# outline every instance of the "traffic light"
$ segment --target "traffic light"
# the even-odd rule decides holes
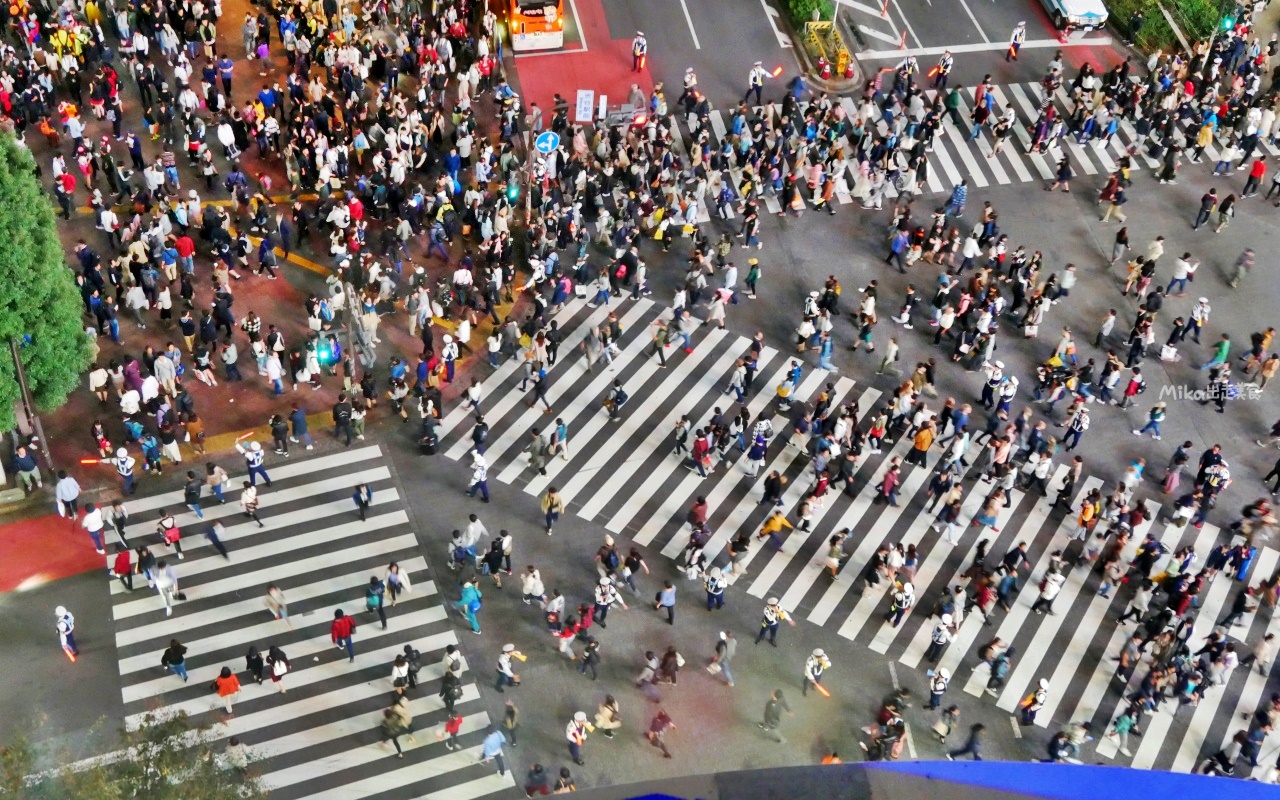
[[[515,175],[513,173],[508,181],[506,189],[506,196],[509,203],[514,203],[518,200],[520,193],[519,185]]]
[[[323,365],[328,365],[332,363],[334,359],[333,349],[328,340],[321,339],[317,344],[317,359]]]
[[[1231,15],[1227,15],[1222,18],[1221,25],[1221,30],[1224,34],[1234,28],[1235,22],[1235,17]]]

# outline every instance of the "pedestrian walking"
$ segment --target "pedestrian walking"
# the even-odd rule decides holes
[[[669,625],[674,625],[676,597],[676,589],[674,585],[670,580],[666,580],[663,587],[655,596],[654,609],[660,611],[665,610],[667,617],[667,621]]]
[[[341,609],[335,609],[334,614],[334,619],[331,625],[331,640],[339,650],[345,650],[348,655],[349,663],[354,663],[355,651],[353,641],[353,635],[356,629],[354,620]]]
[[[552,535],[554,525],[564,510],[564,503],[559,494],[557,487],[551,485],[542,496],[540,502],[541,509],[544,513],[545,529],[547,535]]]
[[[619,704],[612,694],[605,696],[604,700],[600,705],[595,716],[595,726],[603,731],[604,736],[611,739],[615,736],[614,731],[620,729],[622,722]]]
[[[778,744],[785,744],[786,740],[782,735],[779,729],[783,712],[790,716],[795,716],[786,701],[782,689],[775,689],[766,703],[764,709],[762,722],[758,723],[758,727],[763,730]]]
[[[372,503],[373,491],[366,483],[359,483],[353,492],[352,499],[356,506],[359,518],[362,522],[366,521],[366,517],[368,509]]]
[[[377,614],[383,630],[387,629],[388,625],[385,610],[386,584],[375,575],[370,577],[368,584],[365,589],[365,612]]]
[[[453,603],[454,607],[459,609],[465,617],[473,632],[478,635],[482,633],[477,615],[481,608],[481,602],[482,596],[480,592],[470,580],[463,584],[460,600]]]
[[[233,702],[238,696],[240,685],[238,678],[234,675],[230,667],[223,666],[218,676],[210,687],[210,691],[215,691],[224,704],[225,714],[229,717],[233,712]]]
[[[240,499],[240,503],[244,515],[254,520],[258,524],[259,528],[265,527],[258,514],[259,502],[257,491],[250,481],[244,481],[242,484],[242,493]]]
[[[105,555],[103,536],[105,524],[102,511],[93,503],[86,503],[85,508],[85,513],[80,523],[90,537],[96,552],[101,555]]]
[[[473,497],[479,492],[483,502],[490,503],[489,492],[487,482],[487,463],[479,447],[472,450],[472,474],[470,488],[465,492],[469,497]]]
[[[283,650],[277,646],[271,645],[265,662],[272,682],[276,685],[280,694],[287,693],[283,679],[286,674],[290,671],[291,667],[289,660]]]
[[[274,584],[269,584],[266,591],[266,595],[264,602],[275,619],[279,620],[288,618],[288,612],[286,600],[283,592]]]
[[[393,706],[383,710],[383,719],[381,725],[381,729],[384,745],[388,740],[394,745],[398,759],[404,757],[403,749],[399,742],[399,736],[406,736],[408,742],[412,744],[415,740],[412,734],[411,723],[412,719],[409,715],[407,705],[397,702]]]
[[[672,758],[665,742],[666,733],[677,726],[663,709],[659,709],[651,722],[646,735],[651,745],[660,749],[664,758]]]
[[[715,652],[710,663],[707,668],[708,672],[714,675],[719,675],[730,688],[734,686],[733,676],[730,670],[732,661],[736,653],[737,641],[730,631],[721,631],[715,646]]]
[[[185,661],[187,650],[177,639],[171,639],[169,645],[162,655],[161,661],[162,665],[182,678],[183,682],[188,682],[188,673]]]
[[[975,723],[971,727],[964,746],[956,750],[949,751],[946,755],[947,759],[952,761],[963,755],[970,755],[974,761],[982,761],[981,752],[982,738],[986,727],[981,723]]]

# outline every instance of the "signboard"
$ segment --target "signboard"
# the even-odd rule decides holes
[[[538,152],[545,154],[549,154],[557,148],[560,140],[558,134],[551,131],[545,131],[538,136],[535,141],[535,147]]]
[[[577,91],[577,96],[574,121],[578,123],[590,123],[593,119],[595,94],[593,90],[583,90],[581,89]]]

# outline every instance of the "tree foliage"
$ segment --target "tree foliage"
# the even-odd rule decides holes
[[[0,800],[135,800],[260,800],[266,796],[253,773],[231,769],[222,753],[225,746],[208,728],[196,727],[184,713],[148,716],[136,730],[120,733],[120,749],[111,755],[73,764],[58,753],[42,752],[23,739],[0,748]]]
[[[15,422],[13,408],[20,395],[8,343],[17,339],[26,375],[38,409],[46,412],[58,408],[79,384],[80,376],[91,360],[91,349],[81,321],[81,302],[72,271],[67,268],[50,198],[38,180],[33,156],[9,135],[0,135],[0,431],[12,429]]]

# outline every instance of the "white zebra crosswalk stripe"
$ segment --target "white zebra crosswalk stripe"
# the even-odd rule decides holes
[[[390,773],[369,770],[390,752],[379,736],[380,712],[394,695],[387,666],[410,645],[422,652],[419,686],[407,694],[408,708],[425,728],[442,719],[443,703],[428,684],[443,679],[440,652],[459,643],[444,602],[428,572],[399,491],[387,468],[368,463],[383,456],[375,446],[271,468],[274,486],[262,490],[268,536],[252,521],[230,526],[221,538],[230,551],[227,560],[193,536],[184,560],[171,561],[185,597],[167,617],[160,597],[140,586],[111,595],[125,727],[134,731],[154,717],[185,713],[219,739],[240,736],[265,787],[282,800],[303,796],[360,797],[408,787],[425,798],[461,786],[453,797],[479,797],[510,789],[515,779],[494,774],[471,757],[459,758],[430,736],[406,747],[404,766]],[[222,701],[208,692],[207,686],[251,644],[266,650],[279,645],[289,656],[291,668],[278,686],[269,680],[260,685],[241,669],[242,685],[231,716],[222,716]],[[386,605],[387,627],[372,622],[363,595],[370,573],[380,577],[391,560],[415,581]],[[357,620],[354,663],[333,643],[329,628],[334,608]],[[270,584],[281,586],[290,608],[286,619],[273,619],[259,597],[245,598],[244,589]],[[350,501],[328,499],[364,480],[374,486],[374,513],[361,523]],[[473,751],[490,717],[475,706],[462,712],[463,754]],[[186,646],[186,682],[155,665],[172,638]],[[464,657],[460,708],[480,699]],[[140,507],[161,508],[162,499],[138,498]],[[183,514],[188,533],[200,523],[192,514]],[[225,513],[230,506],[212,506],[208,511]],[[151,524],[139,522],[139,535]]]
[[[576,384],[567,379],[566,370],[572,375],[577,367],[561,371],[559,378],[547,390],[547,399],[553,408],[561,406],[564,398],[572,392],[570,404],[562,416],[572,421],[589,403],[593,404],[605,396],[616,370],[623,370],[648,342],[643,337],[633,337],[632,341],[607,365],[604,355],[595,365],[600,369],[586,389],[575,392]],[[497,462],[512,446],[526,446],[530,441],[530,430],[537,427],[546,431],[550,426],[539,421],[551,418],[539,404],[522,410],[514,425],[498,435],[487,437],[484,447],[485,456],[491,464]],[[642,299],[633,303],[618,320],[624,330],[630,329],[653,305],[652,301]],[[517,458],[497,476],[500,481],[508,484],[524,469],[522,459]]]
[[[1067,515],[1061,521],[1051,538],[1046,544],[1036,564],[1028,566],[1028,577],[1013,602],[1011,610],[1007,612],[994,636],[1004,641],[1012,641],[1029,616],[1031,606],[1039,595],[1032,583],[1039,576],[1043,576],[1053,553],[1064,548],[1076,523],[1072,515]],[[1008,677],[1008,683],[1012,685],[1020,668],[1026,676],[1031,676],[1039,664],[1038,659],[1031,665],[1025,657],[1017,662]],[[985,688],[978,674],[974,673],[964,687],[967,694],[978,695]],[[1085,480],[1080,491],[1086,494],[1090,490],[1101,486],[1101,480],[1091,478]],[[1042,522],[1047,519],[1049,508],[1043,498],[1040,517]],[[1000,707],[1005,709],[1004,700],[1007,690],[1001,697]],[[1019,540],[1031,542],[1028,536],[1022,535]],[[1032,678],[1026,677],[1022,685],[1028,684]],[[1037,719],[1040,724],[1047,724],[1047,720]],[[1029,526],[1024,526],[1023,530],[1030,530]]]
[[[1102,650],[1103,657],[1099,659],[1093,672],[1070,717],[1074,720],[1093,719],[1100,707],[1116,673],[1114,662],[1107,660],[1113,652],[1118,654],[1131,634],[1122,626],[1117,625],[1111,637]],[[1077,627],[1077,638],[1086,630],[1091,637],[1101,627],[1111,603],[1105,598],[1097,597]],[[1159,540],[1167,553],[1172,554],[1182,535],[1182,529],[1170,523]],[[1125,563],[1129,562],[1141,542],[1134,540],[1126,551]],[[1074,638],[1069,648],[1072,653],[1084,647],[1087,641],[1078,641]],[[1052,702],[1052,708],[1056,710],[1060,697],[1050,697],[1046,707],[1046,712]],[[1121,593],[1121,587],[1116,587],[1114,598]],[[1095,622],[1092,628],[1086,627]]]
[[[948,136],[940,132],[934,136],[933,145],[932,159],[946,174],[948,182],[951,186],[958,185],[964,178],[951,156],[946,145]],[[945,186],[938,191],[946,191]],[[936,173],[936,168],[930,172]]]
[[[824,625],[858,578],[863,564],[868,562],[882,540],[869,536],[862,539],[849,561],[857,567],[843,569],[831,583],[809,615],[809,619],[820,625]],[[874,494],[863,491],[850,505],[841,519],[837,529],[854,528],[870,508]],[[874,487],[880,484],[888,470],[894,456],[906,451],[900,438],[889,453],[884,457],[868,482],[867,487]],[[852,619],[852,614],[845,625]]]
[[[1107,612],[1121,587],[1113,587],[1116,594],[1105,597],[1095,591],[1083,616],[1078,621],[1072,620],[1075,630],[1069,643],[1058,656],[1058,664],[1049,679],[1050,685],[1062,687],[1068,685],[1087,652],[1089,641],[1103,626]],[[1141,531],[1135,530],[1121,555],[1121,562],[1126,564],[1131,561],[1143,539],[1154,523],[1155,514],[1141,526]],[[1065,694],[1061,692],[1049,694],[1042,712],[1052,719]],[[1111,673],[1107,673],[1106,679],[1111,680]],[[1106,665],[1105,657],[1099,664]],[[1108,650],[1115,653],[1119,647]]]
[[[1034,125],[1038,117],[1037,108],[1020,84],[1010,84],[1009,91],[1018,107],[1023,111],[1023,119],[1029,120]],[[1043,154],[1039,152],[1032,153],[1028,152],[1028,157],[1036,168],[1042,179],[1051,181],[1054,177],[1054,169],[1046,160]],[[1031,149],[1031,137],[1022,124],[1017,124],[1015,130],[1024,147]],[[1003,94],[999,93],[995,96],[1003,101]]]
[[[731,513],[717,528],[704,547],[704,553],[708,564],[714,563],[730,539],[759,507],[759,503],[752,496],[753,492],[747,491],[741,498]],[[783,474],[800,455],[795,448],[784,447],[761,471],[766,475],[775,469]],[[825,371],[818,370],[810,373],[793,393],[797,397],[813,396],[826,376]],[[677,514],[687,500],[690,490],[673,495],[678,498],[666,517],[661,517],[662,509],[650,521],[649,525],[660,524],[662,519],[671,519],[673,509]],[[780,432],[774,441],[782,441],[783,432],[788,431],[786,415],[779,414],[771,420],[774,430]],[[782,497],[781,508],[789,508],[797,499],[794,481]],[[741,565],[744,570],[759,549],[760,542],[753,538],[752,545],[741,561]],[[730,468],[722,480],[740,484],[742,476]],[[694,475],[685,479],[685,483],[696,485]],[[664,550],[664,554],[671,555],[668,551]]]
[[[774,583],[801,549],[805,549],[810,539],[819,542],[823,538],[817,527],[825,515],[834,505],[834,491],[828,490],[832,497],[827,497],[820,507],[811,511],[810,532],[804,532],[798,529],[790,535],[752,582],[748,589],[749,594],[756,597],[765,597],[770,591]],[[839,407],[853,387],[854,382],[847,378],[839,378],[836,383],[832,401],[832,406]],[[802,483],[798,480],[792,485],[799,487]]]
[[[269,791],[277,790],[303,782],[320,778],[341,770],[356,768],[387,758],[387,746],[380,743],[344,751],[337,756],[318,762],[311,762],[262,775],[263,786]],[[444,756],[414,765],[414,774],[419,777],[423,774],[443,774],[451,770],[443,768],[445,759],[450,759],[449,767],[456,763],[458,768],[474,762],[462,762],[451,755]],[[463,716],[459,733],[463,735],[484,730],[490,722],[489,714],[483,712]],[[344,787],[341,791],[348,797],[361,797],[361,787],[357,784]],[[401,746],[407,750],[432,743],[430,739],[425,736],[416,743],[405,742]],[[336,732],[353,726],[340,723],[332,726]],[[323,796],[332,797],[332,791],[326,791]],[[479,747],[472,750],[478,759]],[[351,729],[350,733],[360,732]]]
[[[640,526],[634,537],[638,544],[647,545],[654,539],[674,513],[678,513],[681,505],[697,484],[698,477],[691,475],[682,479],[680,489],[668,497],[661,508],[654,513],[645,524]],[[655,495],[658,489],[669,477],[671,473],[667,468],[673,460],[668,457],[662,471],[655,470],[642,485],[638,493],[647,499]],[[633,494],[630,503],[619,510],[606,525],[609,530],[620,533],[639,517],[625,517],[623,513],[633,507],[638,514],[640,509],[635,507],[636,498]],[[768,395],[758,392],[754,400],[757,404],[763,403]],[[682,467],[685,459],[682,457],[674,460],[675,469]],[[721,480],[732,480],[732,472],[727,469]],[[679,497],[673,503],[672,497]]]
[[[869,592],[861,598],[858,605],[837,631],[840,635],[850,639],[855,638],[874,609],[866,606],[868,599],[875,598],[878,592]],[[885,653],[900,629],[889,622],[884,622],[869,646],[873,652]],[[928,470],[915,467],[903,482],[902,498],[912,498],[929,478],[930,474]],[[877,526],[883,526],[885,530],[891,529],[908,504],[901,501],[896,508],[892,507],[888,508],[877,522]],[[925,583],[917,585],[913,580],[913,586],[921,590]],[[898,442],[910,441],[908,437],[904,436]],[[919,608],[913,608],[910,613],[919,613]],[[930,518],[927,513],[920,516],[926,520]],[[918,591],[916,595],[917,602],[922,595]],[[890,587],[886,586],[886,594]]]
[[[1051,649],[1053,639],[1066,619],[1065,609],[1070,609],[1091,571],[1091,567],[1083,569],[1077,567],[1069,568],[1067,579],[1052,604],[1063,610],[1046,614],[1034,634],[1019,664],[1011,673],[998,702],[999,707],[1013,710]],[[1132,539],[1141,541],[1159,508],[1152,508],[1153,517],[1145,521],[1140,529],[1135,529]],[[1052,718],[1046,714],[1046,723]]]
[[[352,560],[389,554],[405,548],[413,547],[416,541],[412,534],[405,534],[394,538],[366,543],[327,555],[317,556],[291,563],[296,568],[303,568],[309,571],[318,570],[335,563],[334,559]],[[277,564],[235,577],[229,577],[207,584],[201,584],[187,593],[194,599],[212,596],[233,590],[247,583],[264,585],[292,574],[284,565]],[[144,614],[159,612],[165,608],[163,602],[157,595],[120,604],[114,607],[114,616],[117,621]],[[385,528],[408,522],[403,510],[385,516]],[[349,538],[362,531],[351,526],[339,526],[334,528]],[[179,586],[184,589],[190,588],[186,583],[180,580]],[[375,523],[379,518],[370,518],[369,523]],[[377,528],[366,528],[362,530],[374,530]]]
[[[794,612],[807,592],[814,584],[821,573],[826,569],[825,560],[825,551],[819,546],[814,559],[805,567],[782,596],[780,602],[781,607],[788,612]],[[875,408],[881,394],[877,389],[865,389],[859,399],[859,407],[862,413],[859,423],[864,423]],[[847,509],[845,513],[831,529],[837,532],[851,528],[855,524]],[[853,477],[857,478],[871,461],[864,457],[860,462]],[[851,504],[849,508],[856,506],[860,497]]]
[[[339,454],[324,456],[291,462],[278,462],[274,465],[267,465],[275,480],[286,480],[307,475],[340,466],[349,467],[355,463],[376,458],[382,453],[378,446],[366,446],[345,450]],[[133,516],[171,506],[185,509],[184,494],[182,489],[158,494],[130,498],[127,504],[128,511]],[[215,519],[223,513],[214,505],[205,511],[207,518]],[[146,526],[149,531],[153,526]]]
[[[1150,769],[1154,767],[1168,733],[1176,716],[1190,716],[1191,711],[1183,709],[1181,699],[1175,696],[1159,712],[1149,716],[1143,728],[1144,733],[1141,743],[1135,752],[1131,766],[1140,769]],[[1210,633],[1222,617],[1228,596],[1235,583],[1229,575],[1219,574],[1208,588],[1188,641],[1200,642]],[[1213,531],[1215,540],[1217,531]]]
[[[943,653],[944,657],[949,657],[941,665],[951,670],[953,676],[958,671],[960,660],[969,650],[981,626],[979,622],[982,617],[980,612],[966,615],[952,642]],[[925,611],[926,621],[920,624],[899,661],[912,668],[917,668],[925,654],[931,639],[932,621]],[[1012,509],[1016,508],[1022,498],[1022,493],[1014,489],[1009,496],[1010,505],[999,510],[996,520],[997,527],[1002,529],[1008,522]],[[961,563],[967,564],[976,552],[978,542],[990,536],[991,526],[982,528],[974,540],[971,551]],[[965,525],[970,524],[980,511],[985,498],[978,498],[980,502],[971,505]],[[1035,530],[1033,523],[1038,519],[1034,511],[1022,524],[1026,530]],[[942,581],[941,586],[944,593],[953,582]],[[887,652],[888,646],[887,641],[884,646]]]
[[[976,187],[985,188],[990,185],[985,175],[973,157],[967,138],[970,132],[960,130],[948,120],[944,120],[941,124],[942,129],[958,154],[961,161],[964,165],[967,176]]]
[[[626,484],[634,478],[625,470],[615,470],[593,494],[582,502],[580,514],[586,519],[594,519]],[[662,397],[673,396],[686,379],[697,372],[707,352],[696,351],[671,369],[671,374],[655,391]],[[705,370],[691,394],[699,396],[711,393],[740,355],[731,347],[723,353],[717,362]],[[663,441],[670,438],[675,425],[684,413],[679,407],[673,407],[661,421],[652,426],[648,437],[636,447],[636,452],[647,453],[657,451]],[[629,514],[635,512],[648,496],[643,487],[633,492],[615,517],[619,522],[617,527],[611,522],[607,527],[618,532],[625,524]],[[623,421],[624,429],[617,438],[626,441],[637,426],[637,420],[649,421],[647,414]],[[758,364],[763,368],[777,353],[772,348],[764,348]],[[590,474],[605,465],[597,463],[597,457],[593,456],[584,469]],[[654,480],[655,473],[651,473],[649,480]],[[531,482],[530,489],[534,488],[535,482]]]
[[[1260,706],[1274,667],[1274,655],[1272,662],[1265,664],[1250,664],[1247,670],[1248,674],[1236,705],[1229,718],[1234,722],[1226,728],[1219,746],[1225,749],[1239,728],[1240,723],[1233,721],[1252,715]],[[1273,614],[1263,635],[1272,635],[1280,640],[1280,614]],[[1209,752],[1202,752],[1202,755],[1209,755],[1216,750],[1211,747]],[[1238,666],[1237,671],[1245,668]],[[1257,574],[1264,573],[1260,569]]]
[[[457,428],[460,424],[474,416],[474,412],[459,402],[443,419],[436,432],[441,440]],[[522,359],[514,356],[505,360],[486,382],[493,386],[500,385],[522,369]],[[586,305],[586,301],[573,298],[568,301],[560,311],[551,316],[551,320],[563,327]],[[566,352],[571,352],[570,342],[566,341],[561,348]],[[579,337],[574,340],[575,343],[581,341]]]
[[[738,473],[735,465],[724,460],[725,471],[711,491],[705,494],[710,504],[720,505],[728,499],[735,488],[739,486],[741,477]],[[669,558],[677,558],[688,543],[692,531],[682,525],[662,549],[661,553]],[[766,388],[756,394],[747,406],[750,418],[754,419],[761,414],[766,403],[771,399]],[[639,543],[649,543],[657,533],[657,527],[642,529],[635,539]],[[783,381],[788,369],[785,361],[778,369],[774,377],[775,382]],[[685,458],[681,456],[668,456],[664,465],[668,464],[683,465]],[[620,509],[614,519],[621,519],[628,506],[634,507],[634,498]],[[710,563],[713,555],[710,551],[707,555]],[[765,387],[776,384],[766,383]],[[664,471],[661,478],[667,477]],[[718,462],[714,467],[719,468]]]
[[[1209,730],[1217,715],[1219,705],[1225,697],[1228,684],[1208,688],[1198,704],[1184,734],[1171,768],[1174,772],[1188,772],[1193,769],[1199,758],[1209,734]],[[1253,570],[1254,574],[1269,576],[1273,574],[1280,553],[1270,548],[1260,548]],[[1232,630],[1249,631],[1259,604],[1240,621],[1239,626]],[[1232,592],[1244,591],[1248,583],[1240,580]],[[1228,679],[1246,668],[1233,669]]]
[[[608,306],[602,306],[591,311],[586,324],[576,328],[566,336],[559,349],[562,354],[572,353],[588,334],[606,319],[609,312]],[[522,393],[508,392],[497,399],[484,412],[485,418],[504,416],[523,399]],[[457,460],[467,453],[472,447],[470,437],[459,439],[447,453],[450,458]],[[559,366],[570,359],[560,358],[554,365],[548,364],[544,368],[548,376],[555,374]],[[512,362],[520,362],[520,357],[512,357]],[[442,427],[441,438],[447,433]],[[551,380],[551,386],[555,386],[556,380]]]
[[[861,622],[870,620],[874,611],[890,588],[887,581],[882,581],[873,587],[865,587],[856,607],[850,614],[841,628],[842,635],[850,639],[856,639],[861,629]],[[926,506],[918,515],[900,541],[905,545],[918,544],[934,519],[933,513],[928,511]],[[941,539],[916,573],[923,578],[922,585],[928,585],[927,570],[929,558],[940,557],[942,541]],[[857,510],[858,518],[850,514],[850,521],[846,527],[852,527],[865,511],[864,507]],[[960,481],[967,471],[966,467],[955,473],[956,482]],[[859,503],[855,501],[849,508],[852,513],[858,507]],[[971,501],[979,495],[975,493],[967,500]],[[915,492],[907,492],[906,496],[911,496]],[[871,557],[868,551],[867,558]]]
[[[582,430],[584,441],[589,441],[601,430],[607,428],[618,428],[617,432],[608,436],[608,445],[603,445],[594,453],[604,459],[608,457],[602,451],[614,453],[625,443],[619,423],[609,421],[607,413],[599,410]],[[657,360],[647,358],[645,363],[633,371],[627,385],[628,397],[637,394],[658,368]],[[561,491],[566,503],[571,502],[579,490],[586,487],[580,477],[590,477],[592,473],[584,469],[573,480],[562,482]],[[707,351],[712,351],[726,335],[726,330],[719,329],[709,332],[702,344]],[[651,346],[646,335],[636,336],[626,352],[638,352]],[[629,415],[634,426],[643,418],[647,409],[633,407]],[[618,369],[625,371],[626,367],[625,361]]]
[[[766,349],[746,409],[751,420],[765,416],[777,432],[758,477],[750,480],[741,468],[743,456],[734,443],[706,479],[687,470],[688,458],[672,452],[671,427],[683,415],[702,428],[715,406],[730,420],[741,406],[723,393],[728,374],[750,341],[719,330],[699,331],[692,354],[677,354],[659,382],[654,360],[636,363],[633,349],[651,341],[650,323],[665,313],[658,305],[623,302],[615,310],[626,319],[620,377],[632,398],[619,423],[608,422],[602,413],[589,413],[603,384],[580,370],[580,356],[567,349],[560,370],[565,386],[557,404],[570,425],[571,458],[550,462],[547,476],[529,476],[517,447],[504,447],[490,470],[536,495],[553,482],[573,498],[568,512],[603,523],[608,531],[631,536],[633,544],[679,560],[690,540],[687,510],[695,494],[707,499],[710,537],[702,548],[708,564],[724,564],[728,541],[745,533],[750,542],[738,565],[742,579],[729,590],[747,599],[779,596],[784,608],[823,626],[839,614],[834,633],[910,667],[921,667],[934,621],[929,604],[906,616],[897,630],[884,622],[885,584],[853,591],[874,551],[884,544],[916,545],[919,559],[914,572],[917,598],[937,598],[949,587],[965,584],[961,575],[974,561],[980,540],[1009,547],[1019,540],[1033,543],[1010,613],[992,615],[996,636],[1020,650],[996,705],[1010,709],[1035,679],[1050,678],[1050,703],[1036,718],[1042,728],[1072,719],[1111,719],[1100,709],[1110,685],[1114,657],[1127,633],[1107,612],[1120,600],[1089,595],[1097,587],[1097,567],[1073,569],[1055,603],[1056,616],[1038,618],[1029,611],[1039,592],[1036,585],[1054,551],[1064,549],[1077,523],[1074,515],[1052,506],[1067,465],[1055,468],[1048,497],[1028,498],[1016,490],[992,527],[966,526],[956,547],[931,530],[934,514],[927,510],[923,488],[937,466],[938,448],[929,470],[905,466],[898,507],[871,508],[876,485],[894,459],[912,448],[911,437],[899,436],[879,454],[866,451],[854,474],[855,492],[830,491],[812,515],[810,531],[786,531],[780,551],[750,536],[773,509],[760,506],[760,477],[774,470],[788,478],[779,508],[795,523],[798,506],[813,486],[813,467],[806,450],[788,446],[791,416],[778,412],[772,389],[786,376],[790,355]],[[939,663],[954,674],[952,685],[982,698],[990,670],[972,664],[972,650],[987,630],[981,613],[967,613]],[[1230,702],[1183,716],[1192,726],[1167,729],[1156,738],[1171,742],[1168,747],[1153,746],[1152,766],[1175,760],[1174,748],[1195,755],[1218,730]],[[794,400],[811,403],[825,383],[833,384],[837,405],[856,399],[861,416],[884,401],[877,390],[854,385],[849,378],[807,368]],[[537,418],[510,409],[486,413],[495,441],[520,441]],[[851,530],[847,563],[832,579],[824,565],[830,534],[846,528]],[[959,522],[970,523],[992,486],[985,481],[966,494]],[[1205,623],[1221,609],[1226,582],[1206,593]],[[1103,481],[1085,475],[1076,486],[1074,503]],[[513,371],[488,389],[493,397],[519,383]],[[1208,528],[1196,537],[1203,552],[1219,533]],[[579,307],[566,331],[591,320]],[[1241,676],[1222,695],[1228,697],[1249,679]],[[1280,559],[1263,552],[1258,570]],[[1137,541],[1153,523],[1146,522],[1133,533]],[[1107,759],[1106,742],[1099,742],[1099,757]],[[1077,714],[1058,713],[1074,706]],[[622,459],[628,468],[611,467]]]
[[[1158,753],[1172,721],[1172,715],[1167,708],[1158,713],[1148,716],[1142,727],[1143,733],[1142,742],[1134,753],[1132,766],[1137,766],[1140,759],[1150,765]],[[1194,543],[1194,550],[1199,553],[1207,552],[1217,538],[1219,531],[1215,526],[1207,524],[1199,531]],[[1216,623],[1218,608],[1208,609],[1208,597],[1199,615],[1192,636],[1187,641],[1193,641],[1196,631],[1202,638],[1207,632],[1200,621],[1206,620],[1209,627]],[[1099,742],[1095,752],[1106,758],[1115,758],[1118,752],[1118,743],[1109,737]],[[1107,720],[1108,727],[1123,711],[1127,704],[1123,699],[1110,710]],[[1135,670],[1130,683],[1140,681],[1143,672],[1150,668],[1149,659],[1144,658],[1141,666]],[[1225,576],[1219,575],[1222,579],[1202,590],[1202,596],[1212,596],[1215,586],[1229,583]]]
[[[212,546],[201,533],[210,523],[238,513],[244,521],[225,526],[218,539],[227,544],[293,526],[304,524],[349,512],[355,514],[354,503],[348,498],[272,515],[266,516],[268,507],[265,498],[260,510],[270,524],[264,528],[244,515],[238,503],[230,501],[225,505],[210,507],[209,512],[216,510],[223,512],[217,516],[207,512],[202,520],[193,513],[174,514],[183,537],[182,544],[184,554],[196,554]],[[375,492],[370,507],[396,501],[394,494],[379,491],[379,482],[391,477],[385,466],[374,469],[354,472],[349,477],[328,479],[318,483],[314,493],[291,488],[271,497],[271,506],[277,506],[302,498],[338,491],[349,490],[358,482],[369,483]],[[126,527],[126,537],[131,540],[141,539],[145,542],[161,540],[156,521],[150,521]],[[124,586],[116,582],[110,590],[112,594],[128,593]]]

